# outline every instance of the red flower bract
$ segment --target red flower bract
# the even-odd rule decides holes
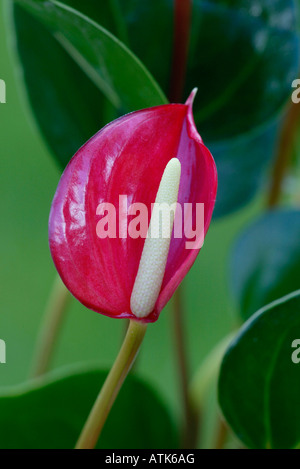
[[[82,146],[69,163],[60,180],[52,205],[49,223],[49,238],[51,253],[57,269],[65,285],[78,300],[89,308],[105,315],[117,318],[130,318],[137,319],[130,309],[130,299],[145,240],[144,238],[118,237],[101,239],[97,236],[96,227],[99,217],[95,214],[99,203],[108,202],[116,207],[118,228],[119,195],[127,195],[128,205],[137,202],[146,204],[149,215],[165,168],[170,158],[177,157],[181,164],[181,175],[178,198],[178,203],[204,203],[204,228],[205,234],[209,226],[215,201],[217,186],[217,175],[214,160],[197,132],[192,115],[193,92],[186,104],[176,104],[164,105],[131,113],[111,122]],[[187,240],[184,234],[181,239],[172,237],[163,282],[153,311],[145,318],[137,320],[145,322],[154,322],[192,265],[201,247],[194,249],[186,249],[185,244]]]

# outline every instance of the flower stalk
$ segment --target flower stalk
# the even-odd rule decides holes
[[[178,367],[178,372],[180,379],[183,413],[183,426],[181,438],[182,442],[182,447],[186,449],[191,449],[195,447],[198,435],[199,416],[194,407],[190,398],[189,389],[189,380],[188,359],[186,351],[185,331],[184,327],[181,288],[180,288],[175,292],[174,299],[174,306],[173,310],[174,322],[174,330]]]
[[[32,366],[30,375],[33,379],[46,373],[49,369],[57,342],[62,323],[64,319],[71,297],[69,292],[58,275],[54,282],[45,312],[43,322],[38,337]]]
[[[131,320],[122,346],[115,362],[104,384],[92,409],[76,445],[76,449],[93,449],[96,445],[108,415],[113,404],[124,381],[134,362],[145,334],[147,326],[145,323],[138,322]]]

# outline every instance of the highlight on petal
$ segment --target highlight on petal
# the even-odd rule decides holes
[[[137,319],[130,306],[133,289],[139,268],[152,209],[164,171],[170,160],[176,158],[180,161],[181,171],[177,202],[182,207],[189,203],[190,211],[188,218],[189,230],[185,230],[185,216],[180,221],[182,237],[175,237],[173,230],[164,273],[159,293],[152,312],[138,319],[145,322],[154,322],[195,260],[203,241],[194,228],[197,224],[197,204],[204,204],[204,235],[209,226],[214,206],[217,187],[217,174],[213,157],[203,143],[196,129],[192,114],[192,94],[186,104],[169,104],[134,112],[111,122],[88,141],[74,156],[63,173],[52,204],[49,222],[49,241],[51,253],[57,269],[66,286],[76,298],[89,308],[111,317]],[[188,242],[193,242],[193,250],[186,247]],[[180,215],[176,209],[175,226]],[[134,228],[138,235],[128,236]],[[146,228],[141,221],[147,217]],[[103,232],[106,224],[107,234]]]

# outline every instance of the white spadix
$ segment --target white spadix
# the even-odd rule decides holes
[[[174,220],[174,213],[178,197],[178,193],[181,171],[181,164],[177,158],[172,158],[167,164],[162,177],[156,197],[147,234],[144,245],[138,270],[132,292],[130,304],[132,313],[139,318],[145,318],[152,312],[160,291],[164,275],[170,244]],[[168,208],[168,216],[164,216],[164,212],[163,207]]]

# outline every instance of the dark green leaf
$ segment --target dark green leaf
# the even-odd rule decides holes
[[[119,0],[108,0],[104,1],[94,0],[62,0],[61,3],[67,5],[88,17],[106,29],[124,43],[128,46],[127,28],[121,12]]]
[[[22,449],[73,448],[94,402],[106,376],[104,371],[92,370],[60,376],[57,380],[44,383],[40,381],[26,388],[17,388],[6,395],[2,393],[0,397],[0,447],[7,449]],[[134,376],[129,376],[126,381],[112,409],[96,448],[114,449],[161,448],[176,448],[177,442],[176,432],[167,410],[152,389]]]
[[[233,291],[239,303],[242,317],[247,318],[260,308],[274,300],[300,288],[300,210],[277,210],[266,214],[253,223],[241,234],[234,247],[233,256],[231,264],[231,280]]]
[[[199,132],[215,157],[219,175],[219,191],[214,215],[219,216],[235,210],[249,201],[260,187],[264,172],[273,154],[278,116],[285,102],[291,94],[291,83],[298,73],[298,41],[295,29],[296,8],[293,0],[263,1],[254,3],[243,0],[204,1],[194,0],[193,7],[190,50],[184,100],[195,85],[199,90],[195,103],[195,117]],[[127,81],[133,85],[124,90],[120,82],[116,83],[110,96],[111,77],[98,68],[97,57],[82,45],[83,34],[77,34],[80,26],[72,24],[79,14],[65,18],[70,6],[87,15],[127,43],[148,68],[167,93],[169,88],[172,48],[173,1],[169,0],[148,0],[141,2],[137,0],[111,0],[100,5],[94,0],[83,2],[76,0],[64,0],[65,5],[41,0],[23,0],[22,4],[27,5],[55,30],[60,31],[57,37],[61,39],[61,31],[64,36],[63,43],[74,57],[65,38],[84,56],[105,81],[105,87],[98,84],[116,105],[116,93],[122,95],[117,105],[119,114],[127,111],[162,103],[161,92],[158,100],[151,97],[131,107],[125,102],[128,92],[143,97],[144,91],[131,78]],[[111,74],[122,75],[115,68],[110,67]],[[91,79],[90,69],[82,66]],[[128,61],[121,70],[131,68]]]
[[[294,341],[298,339],[300,345],[300,290],[289,295],[261,310],[247,321],[229,348],[223,360],[219,381],[219,401],[225,417],[237,436],[250,448],[281,448],[285,449],[294,448],[300,443],[300,408],[299,404],[300,386],[300,364],[297,357],[300,353],[300,349]]]
[[[39,126],[55,156],[63,168],[80,146],[102,127],[122,113],[164,102],[164,97],[155,83],[144,68],[125,47],[107,33],[71,7],[80,8],[80,12],[90,16],[126,41],[126,30],[116,0],[111,0],[105,4],[89,0],[83,3],[77,0],[65,0],[62,5],[54,5],[48,17],[47,2],[31,1],[19,2],[24,6],[31,6],[30,12],[39,12],[40,17],[48,27],[48,20],[54,27],[51,33],[42,23],[18,6],[15,7],[15,19],[16,39],[29,99]],[[73,49],[70,56],[70,43],[79,44],[79,51],[90,64],[85,64]],[[66,38],[68,42],[67,52],[62,44],[66,45]]]
[[[127,112],[164,103],[166,99],[159,87],[142,63],[114,36],[101,26],[78,11],[63,3],[53,0],[18,0],[18,2],[38,18],[51,30],[55,37],[71,56],[82,68],[92,81],[96,84],[115,107],[120,111]]]
[[[70,158],[78,149],[85,142],[102,127],[116,116],[116,112],[113,106],[66,52],[59,43],[43,25],[23,9],[15,4],[14,12],[17,46],[29,99],[38,124],[46,140],[62,168],[66,165]]]
[[[241,134],[248,133],[274,119],[291,93],[291,83],[298,73],[298,54],[299,48],[296,30],[296,8],[294,0],[278,0],[274,3],[267,0],[254,1],[242,0],[194,0],[191,23],[190,45],[185,90],[183,98],[188,96],[192,88],[198,86],[198,94],[195,101],[195,118],[201,134],[207,142],[223,141]],[[168,94],[170,75],[172,48],[173,10],[174,3],[170,0],[123,0],[119,2],[128,28],[129,44],[132,49],[148,68]]]
[[[195,119],[199,130],[215,157],[219,175],[219,188],[215,216],[226,214],[242,206],[250,200],[261,185],[262,177],[267,166],[273,155],[273,150],[276,139],[276,118],[284,103],[291,96],[291,83],[298,73],[299,54],[298,39],[295,30],[295,20],[296,12],[294,2],[282,0],[275,2],[264,1],[252,2],[237,0],[233,2],[229,0],[204,2],[195,0],[194,4],[190,54],[186,92],[192,84],[198,86],[199,91],[195,104]],[[209,47],[202,46],[209,43]]]
[[[170,86],[172,54],[174,4],[174,0],[121,0],[119,2],[126,25],[129,43],[130,47],[134,52],[151,72],[164,91],[168,95]],[[188,91],[188,95],[196,85],[195,83]]]
[[[291,83],[298,71],[298,38],[296,32],[296,8],[293,0],[280,0],[273,2],[266,0],[251,2],[244,0],[211,0],[207,2],[195,0],[194,4],[189,67],[186,92],[190,89],[191,85],[200,87],[195,110],[196,121],[206,140],[214,141],[235,136],[250,131],[255,127],[264,124],[276,115],[291,93]]]
[[[191,36],[186,85],[183,99],[188,96],[191,89],[197,86],[198,90],[194,107],[196,124],[200,133],[216,159],[219,177],[219,189],[214,215],[219,216],[235,210],[249,201],[261,185],[263,174],[272,156],[276,135],[278,115],[286,100],[290,97],[292,80],[297,77],[299,45],[295,29],[296,9],[292,0],[250,2],[246,0],[212,0],[208,1],[194,0],[193,5]],[[120,2],[128,27],[128,33],[132,49],[143,61],[167,93],[169,86],[172,46],[169,40],[172,29],[172,16],[170,10],[173,4],[168,0],[154,0],[148,1],[129,0]],[[155,54],[158,46],[151,47],[153,40],[163,44],[159,54]],[[155,39],[151,35],[151,29],[155,31]]]
[[[272,157],[277,135],[277,123],[273,123],[265,130],[258,129],[254,132],[222,142],[208,144],[209,148],[214,156],[217,166],[219,179],[218,184],[218,191],[214,216],[217,217],[227,214],[241,207],[250,201],[264,181],[264,171],[269,162]]]
[[[126,29],[116,0],[111,0],[104,4],[90,0],[83,3],[76,0],[65,0],[63,4],[28,0],[19,3],[29,8],[30,13],[36,13],[46,26],[52,26],[51,31],[21,8],[15,7],[15,25],[18,50],[30,102],[41,130],[54,154],[63,167],[82,144],[107,123],[123,113],[165,102],[163,94],[142,64],[120,43],[105,30],[85,17],[81,13],[91,15],[94,21],[101,21],[101,25],[106,27],[126,41]],[[71,7],[80,7],[80,13]]]
[[[195,101],[195,119],[201,133],[207,142],[223,141],[241,134],[247,133],[275,118],[291,93],[291,84],[298,71],[298,55],[299,47],[296,29],[296,8],[293,0],[287,0],[250,2],[246,0],[212,0],[208,1],[194,0],[193,5],[190,47],[185,92],[186,98],[193,87],[198,86],[198,94]],[[150,0],[142,2],[135,0],[125,0],[120,3],[128,28],[128,33],[131,47],[158,80],[167,93],[169,86],[167,78],[170,74],[172,45],[169,39],[172,32],[172,3],[168,0]],[[163,49],[155,45],[158,40],[163,44]],[[155,28],[155,38],[151,33]]]

